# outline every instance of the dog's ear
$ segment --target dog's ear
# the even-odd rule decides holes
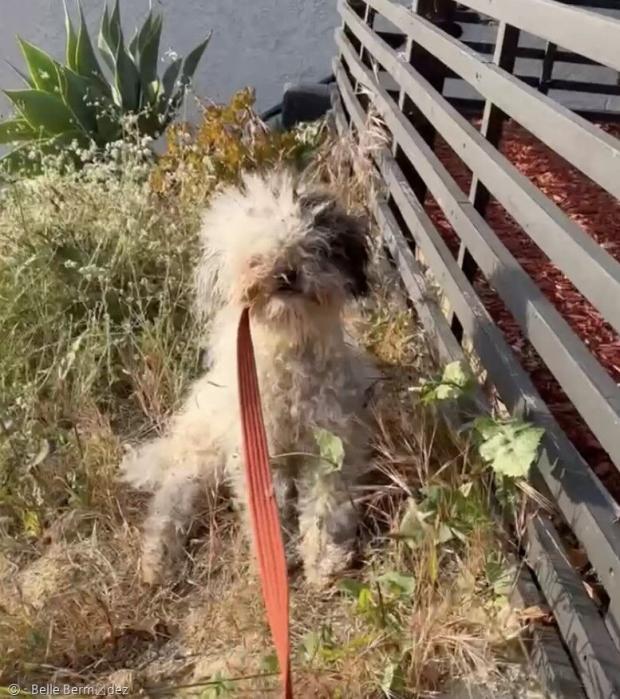
[[[331,262],[341,271],[347,282],[347,286],[354,297],[365,295],[369,291],[368,268],[370,253],[370,244],[368,226],[363,219],[347,214],[331,196],[322,192],[304,193],[300,198],[300,206],[312,216],[313,225],[325,232],[325,241],[327,245],[327,255]]]

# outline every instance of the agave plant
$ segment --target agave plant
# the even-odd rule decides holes
[[[159,54],[163,17],[151,10],[127,45],[123,32],[118,0],[111,11],[105,5],[96,50],[91,40],[82,8],[78,0],[79,20],[76,30],[65,5],[66,42],[65,63],[61,64],[39,48],[18,38],[27,68],[27,74],[19,73],[27,85],[22,89],[4,91],[16,111],[11,118],[0,123],[0,144],[16,143],[17,147],[0,161],[12,171],[28,162],[27,153],[35,150],[43,153],[56,152],[75,142],[84,147],[93,143],[100,147],[120,139],[128,116],[132,114],[139,134],[157,138],[176,115],[208,43],[210,35],[183,59],[175,58],[160,77],[158,73]]]

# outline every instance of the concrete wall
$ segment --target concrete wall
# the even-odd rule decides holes
[[[287,81],[318,80],[330,73],[330,62],[334,52],[333,29],[337,24],[336,0],[153,0],[154,7],[163,10],[165,16],[162,46],[184,54],[201,40],[209,30],[213,30],[213,37],[196,77],[195,91],[198,95],[216,100],[224,99],[237,89],[249,85],[256,89],[259,109],[267,108],[280,100],[283,86]],[[59,58],[64,54],[64,22],[62,0],[0,0],[0,58],[21,66],[21,56],[14,37],[19,35]],[[121,0],[124,25],[132,30],[148,6],[148,0]],[[82,0],[89,25],[97,29],[104,0]],[[20,87],[20,81],[2,59],[0,63],[0,88]],[[7,114],[7,102],[0,96],[0,114]]]
[[[318,80],[330,73],[330,63],[334,52],[333,29],[338,23],[335,0],[151,0],[165,15],[162,49],[172,49],[182,54],[195,46],[209,30],[213,30],[213,37],[196,77],[195,92],[204,99],[223,100],[239,88],[249,85],[256,89],[258,109],[264,109],[280,101],[285,82]],[[0,0],[0,57],[21,66],[21,56],[14,37],[20,35],[61,58],[64,45],[64,23],[62,0]],[[582,93],[575,95],[553,91],[550,96],[572,108],[620,111],[620,98]],[[618,73],[604,68],[556,63],[554,77],[615,84]],[[149,5],[147,0],[121,0],[125,27],[132,30]],[[479,41],[493,41],[496,28],[469,25],[463,38]],[[89,23],[96,30],[104,0],[82,0]],[[0,87],[18,87],[20,81],[4,62],[0,60]],[[469,86],[450,80],[446,86],[449,96],[477,97]],[[535,75],[540,71],[539,62],[519,60],[517,69],[520,74]],[[524,35],[522,45],[544,46],[544,41]],[[0,94],[0,115],[7,112],[7,102]],[[385,29],[395,29],[386,22],[381,22]],[[620,10],[608,13],[620,18]],[[396,0],[407,6],[411,0]]]

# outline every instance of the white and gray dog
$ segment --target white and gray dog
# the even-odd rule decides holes
[[[144,529],[142,572],[145,582],[158,582],[170,573],[182,551],[182,535],[191,518],[199,489],[220,484],[229,485],[240,510],[246,511],[237,379],[236,335],[242,309],[249,306],[255,354],[276,497],[283,526],[289,566],[301,561],[308,582],[323,584],[350,564],[354,553],[358,523],[353,491],[368,468],[368,430],[364,425],[364,405],[374,370],[370,362],[346,340],[342,316],[347,301],[368,291],[369,242],[364,224],[344,211],[329,194],[319,189],[296,189],[292,176],[279,172],[266,176],[248,175],[240,188],[228,188],[214,199],[204,216],[201,230],[202,254],[197,271],[197,304],[200,312],[213,318],[209,337],[211,366],[205,375],[194,383],[182,409],[173,417],[166,434],[128,453],[121,467],[125,481],[154,494]],[[323,469],[316,442],[317,429],[326,430],[340,437],[346,450],[342,469]]]

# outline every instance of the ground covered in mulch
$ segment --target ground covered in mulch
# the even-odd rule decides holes
[[[620,261],[620,203],[519,125],[509,122],[506,126],[501,145],[502,153],[556,204],[616,259]],[[563,274],[529,238],[498,202],[492,200],[487,211],[486,219],[506,246],[587,346],[616,383],[620,382],[620,338],[614,330]],[[609,458],[544,363],[524,336],[499,297],[479,273],[475,280],[475,287],[489,312],[504,334],[559,423],[584,457],[616,498],[620,501],[620,475]],[[471,173],[445,142],[439,137],[436,146],[439,157],[465,192],[469,190]],[[458,238],[434,201],[429,197],[426,208],[455,255],[458,248]],[[620,138],[620,126],[604,126],[605,130]]]

